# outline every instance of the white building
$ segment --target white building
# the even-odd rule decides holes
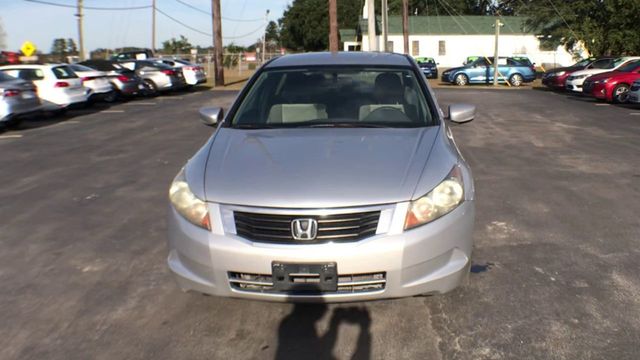
[[[443,67],[461,66],[468,56],[494,56],[495,31],[494,26],[496,18],[492,16],[409,16],[409,39],[410,55],[417,57],[433,57]],[[502,24],[499,40],[499,56],[527,55],[532,62],[545,67],[565,66],[574,63],[576,59],[588,55],[578,52],[575,56],[568,52],[561,46],[554,50],[545,50],[540,48],[540,40],[535,34],[524,31],[524,17],[500,17]],[[365,18],[360,21],[360,25],[356,32],[343,31],[344,34],[354,34],[350,37],[342,39],[344,46],[344,51],[352,51],[356,50],[369,51],[366,11],[362,11]],[[389,16],[388,35],[389,51],[403,53],[403,47],[402,20],[400,16]],[[377,19],[377,38],[378,50],[382,51],[382,41],[380,19]]]

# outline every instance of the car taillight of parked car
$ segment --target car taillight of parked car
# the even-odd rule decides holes
[[[162,70],[162,74],[163,73],[169,76],[175,76],[175,74],[176,74],[174,70]]]
[[[56,88],[65,88],[70,86],[71,85],[67,82],[61,81],[57,82],[56,82],[54,86]]]
[[[6,89],[8,90],[4,90],[3,95],[3,97],[10,97],[19,96],[21,92],[19,91],[21,90]]]
[[[116,77],[118,78],[117,79],[122,82],[128,82],[133,80],[133,78],[130,78],[124,75],[120,75]]]

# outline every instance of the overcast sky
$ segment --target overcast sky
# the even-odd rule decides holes
[[[18,50],[24,41],[29,40],[44,52],[49,52],[54,38],[74,38],[77,42],[77,24],[74,9],[34,3],[21,0],[0,0],[0,18],[4,27],[8,49],[13,51]],[[114,11],[85,10],[84,38],[87,52],[97,48],[113,48],[126,46],[151,47],[151,8],[142,10]],[[266,9],[270,9],[269,20],[278,20],[291,0],[221,0],[221,8],[222,16],[231,19],[260,19],[259,21],[243,22],[223,20],[222,27],[225,45],[231,42],[243,45],[251,44],[261,36]],[[156,0],[158,9],[200,31],[211,34],[211,18],[174,0]],[[162,41],[184,34],[193,45],[209,46],[213,43],[211,37],[188,29],[158,13],[156,17],[157,31],[157,42],[156,47],[160,48]],[[125,7],[151,5],[151,0],[84,0],[85,6],[106,7]],[[180,0],[208,13],[211,8],[211,0]],[[77,0],[42,0],[58,4],[75,5]]]

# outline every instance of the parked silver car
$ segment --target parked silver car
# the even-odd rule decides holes
[[[223,121],[222,108],[201,109],[202,120],[218,129],[179,173],[170,187],[169,244],[168,266],[175,274],[181,288],[215,295],[265,300],[335,302],[356,301],[448,292],[460,285],[470,270],[474,217],[474,185],[471,171],[458,151],[447,123],[471,122],[475,115],[474,105],[451,105],[445,118],[415,61],[401,54],[355,53],[312,53],[284,56],[270,61],[258,71],[238,97]]]
[[[38,97],[36,88],[32,82],[16,78],[0,72],[0,128],[4,128],[7,126],[17,125],[21,117],[35,112],[41,109],[41,103]]]
[[[175,68],[162,63],[145,60],[136,60],[138,61],[121,62],[120,64],[126,68],[135,71],[136,75],[143,79],[144,84],[148,93],[154,95],[160,92],[171,90],[177,90],[187,87],[182,70]]]

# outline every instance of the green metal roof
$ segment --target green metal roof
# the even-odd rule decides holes
[[[409,16],[409,34],[414,35],[492,35],[495,31],[493,26],[497,17],[491,16]],[[499,18],[504,25],[501,29],[501,34],[530,34],[531,32],[524,31],[527,18],[510,16]],[[402,20],[401,16],[389,16],[389,35],[402,35]],[[360,29],[363,35],[368,31],[367,19],[361,19],[360,24]],[[377,33],[380,34],[380,20],[378,17],[377,22]]]
[[[344,42],[345,41],[357,41],[357,34],[356,29],[339,29],[339,32],[340,40]]]

